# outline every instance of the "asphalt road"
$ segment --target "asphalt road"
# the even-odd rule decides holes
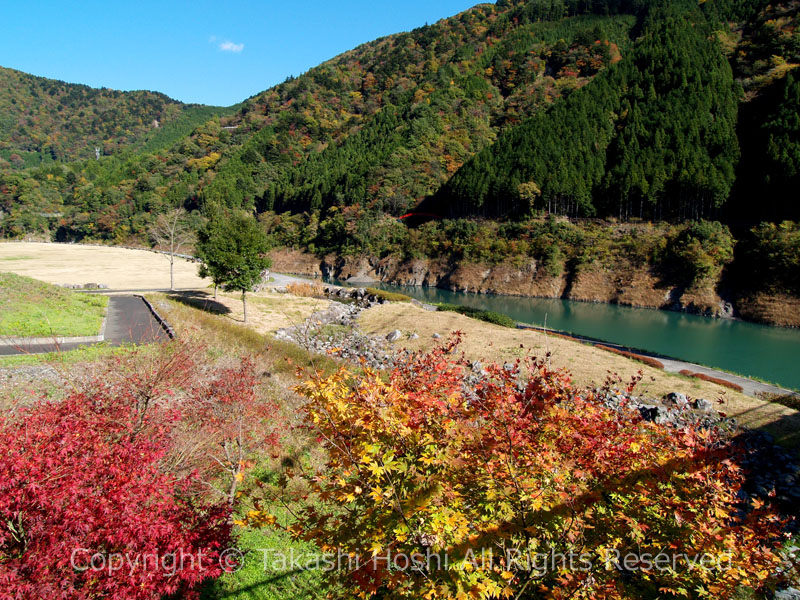
[[[142,298],[133,296],[110,296],[105,331],[105,341],[113,345],[132,344],[146,344],[169,340],[167,334],[153,316]]]
[[[101,343],[105,343],[115,346],[127,344],[148,344],[156,342],[168,341],[169,337],[154,317],[142,299],[134,296],[109,296],[109,300],[105,331],[105,342],[66,343],[62,344],[51,343],[16,346],[0,346],[0,355],[32,354],[72,350],[82,346],[90,346]]]

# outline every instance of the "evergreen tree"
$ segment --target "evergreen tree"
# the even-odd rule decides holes
[[[739,153],[736,128],[738,98],[732,72],[700,10],[693,3],[681,1],[655,3],[648,12],[633,52],[564,100],[502,135],[494,145],[475,156],[427,203],[428,208],[451,216],[480,215],[488,217],[525,216],[525,204],[514,191],[519,182],[535,180],[541,187],[541,204],[547,212],[572,216],[613,215],[623,219],[640,217],[693,219],[712,215],[728,197],[734,180]]]

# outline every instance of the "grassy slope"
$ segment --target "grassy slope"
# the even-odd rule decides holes
[[[0,273],[0,336],[46,337],[51,335],[68,336],[89,336],[99,334],[108,300],[105,296],[76,293],[29,278],[7,273]]]
[[[245,352],[254,354],[258,369],[270,372],[272,392],[288,424],[282,440],[282,461],[288,458],[314,468],[317,450],[301,431],[290,425],[297,424],[299,398],[289,389],[297,382],[295,368],[311,369],[330,374],[337,368],[337,363],[328,356],[312,356],[299,346],[264,335],[270,329],[256,318],[249,328],[237,321],[237,315],[214,314],[183,302],[168,299],[165,294],[152,294],[147,297],[175,329],[180,339],[193,341],[206,346],[212,356],[235,356]],[[314,546],[292,539],[287,533],[266,529],[253,529],[236,527],[236,547],[244,554],[242,568],[207,584],[201,596],[205,600],[225,599],[230,600],[300,600],[324,597],[323,574],[314,569],[297,571],[291,564],[279,564],[277,556],[309,560],[315,553]],[[313,308],[307,304],[312,299],[283,295],[271,295],[253,303],[253,314],[274,312],[283,314],[287,300],[300,301],[304,313]],[[269,485],[274,475],[274,464],[266,458],[255,470],[256,477]],[[278,505],[270,504],[271,509],[283,525],[289,524],[290,515]],[[239,510],[245,512],[249,507],[240,505]]]
[[[207,584],[201,595],[202,600],[250,600],[256,598],[260,600],[310,600],[323,597],[324,583],[324,574],[317,566],[317,559],[320,555],[319,551],[311,544],[294,540],[285,532],[267,529],[236,528],[236,545],[243,557],[241,568]],[[285,511],[275,510],[280,513]]]

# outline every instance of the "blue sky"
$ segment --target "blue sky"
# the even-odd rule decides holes
[[[477,4],[479,0],[408,0],[401,2],[359,0],[287,2],[242,0],[228,1],[136,0],[0,0],[0,22],[4,24],[0,42],[0,66],[74,83],[125,90],[147,89],[162,92],[180,101],[229,106],[360,44],[391,33],[405,31],[450,16]]]

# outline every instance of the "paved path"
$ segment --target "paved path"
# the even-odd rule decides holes
[[[83,343],[69,343],[57,344],[53,343],[45,344],[27,344],[11,346],[9,345],[0,346],[0,356],[24,355],[29,354],[37,354],[55,352],[63,352],[73,350],[83,346],[90,346],[103,342],[85,342]]]
[[[105,340],[112,345],[119,345],[132,343],[139,344],[145,344],[163,341],[167,341],[169,338],[161,326],[152,315],[142,298],[133,296],[110,296],[105,331]]]
[[[273,281],[266,284],[270,287],[285,287],[291,283],[306,283],[316,281],[320,281],[319,279],[303,278],[296,276],[274,273],[270,273],[270,277]]]
[[[784,396],[795,395],[800,397],[800,393],[773,385],[723,371],[666,357],[657,357],[664,365],[666,371],[672,373],[678,373],[682,370],[688,370],[695,373],[699,373],[722,379],[737,384],[741,386],[744,394],[755,397],[759,397],[759,394],[772,394]]]
[[[100,343],[105,343],[115,346],[126,344],[147,344],[156,342],[167,341],[169,337],[154,317],[144,302],[142,298],[133,296],[110,296],[105,329],[105,342],[93,342],[57,344],[53,343],[24,345],[18,346],[0,346],[0,356],[5,355],[37,354],[42,353],[73,350],[82,346],[90,346]]]

